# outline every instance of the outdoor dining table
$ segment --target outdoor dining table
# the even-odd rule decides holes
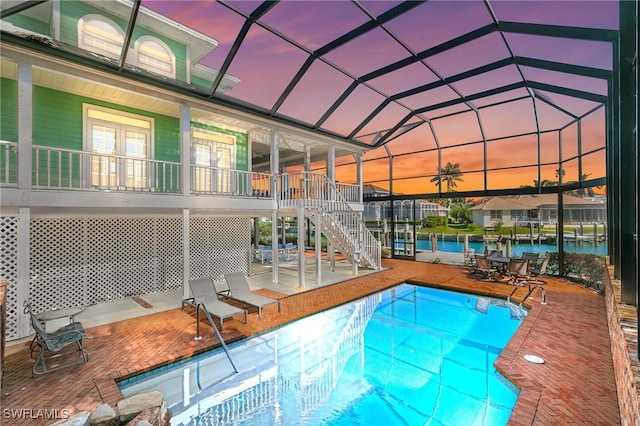
[[[510,262],[511,258],[509,257],[498,254],[494,254],[487,257],[487,259],[492,265],[496,265],[496,268],[503,274],[508,273],[508,266]]]

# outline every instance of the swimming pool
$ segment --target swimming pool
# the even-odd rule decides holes
[[[403,284],[394,288],[300,320],[256,337],[229,346],[239,373],[233,375],[233,368],[223,352],[217,350],[120,382],[121,391],[126,396],[152,390],[161,390],[173,414],[171,424],[298,425],[424,424],[458,425],[462,424],[495,425],[506,424],[519,392],[493,368],[494,362],[519,325],[525,312],[509,306],[502,300]]]

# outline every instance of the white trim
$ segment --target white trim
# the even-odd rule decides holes
[[[175,55],[169,46],[161,40],[155,37],[148,35],[144,35],[137,39],[134,45],[134,55],[132,55],[132,60],[133,64],[139,67],[155,73],[167,76],[172,78],[176,78],[176,59]],[[169,72],[140,61],[140,55],[143,54],[140,50],[140,46],[146,43],[156,43],[170,56],[170,60],[169,64],[170,68]]]
[[[107,25],[122,37],[124,43],[125,35],[124,30],[112,20],[104,16],[97,14],[87,14],[80,18],[77,23],[78,41],[78,47],[86,50],[107,56],[114,59],[119,59],[123,48],[123,44],[120,44],[120,51],[117,53],[88,44],[85,40],[87,33],[85,26],[92,22],[100,22]]]
[[[83,103],[83,115],[82,119],[83,127],[83,150],[91,153],[93,149],[92,124],[97,123],[102,123],[116,127],[120,136],[118,139],[120,145],[116,149],[116,155],[126,155],[124,149],[125,141],[121,133],[129,129],[134,129],[148,135],[148,144],[146,148],[146,159],[154,159],[154,153],[155,142],[154,133],[154,118],[86,103]],[[149,129],[145,129],[134,125],[128,125],[120,122],[88,117],[90,110],[99,111],[126,118],[131,118],[149,123]],[[84,167],[88,168],[84,171],[85,181],[84,183],[86,187],[92,186],[92,177],[91,162],[87,162]],[[149,170],[146,170],[147,178],[143,188],[147,187],[149,183]],[[121,176],[125,183],[127,176]]]

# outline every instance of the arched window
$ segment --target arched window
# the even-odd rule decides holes
[[[78,21],[78,47],[116,59],[120,57],[124,41],[124,31],[110,19],[99,15],[90,14],[85,16]]]
[[[151,36],[143,36],[138,39],[135,45],[135,49],[137,57],[137,65],[150,71],[167,76],[175,78],[175,57],[169,47],[163,42]]]

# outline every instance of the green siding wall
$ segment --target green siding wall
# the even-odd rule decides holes
[[[0,77],[0,139],[6,141],[17,142],[17,136],[18,132],[17,127],[17,117],[18,113],[17,96],[17,81],[15,80]]]
[[[165,161],[180,162],[179,119],[119,105],[90,98],[75,95],[37,86],[33,87],[33,115],[34,119],[33,140],[34,145],[49,146],[82,151],[83,145],[82,127],[83,123],[83,103],[95,105],[136,114],[154,119],[154,159]]]
[[[91,6],[78,1],[65,1],[61,3],[61,41],[74,46],[78,46],[78,28],[77,24],[82,17],[88,14],[97,14],[109,18],[119,26],[122,31],[126,31],[128,25],[126,21],[118,17],[109,14],[105,11]],[[142,36],[146,35],[155,37],[168,45],[176,59],[176,79],[182,81],[186,81],[186,46],[183,44],[163,36],[149,29],[143,28],[138,25],[134,28],[131,41],[131,46],[134,46],[137,40]]]

